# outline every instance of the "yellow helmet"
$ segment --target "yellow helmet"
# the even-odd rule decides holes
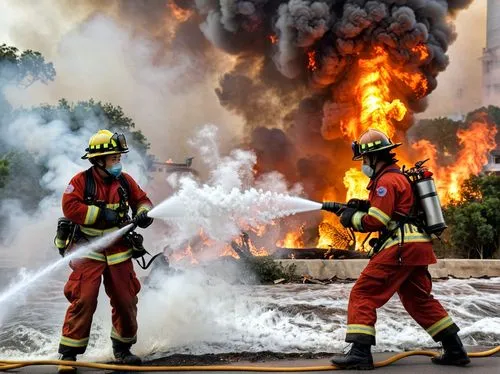
[[[382,132],[378,130],[373,129],[369,129],[360,136],[359,142],[355,140],[352,144],[353,160],[361,160],[365,154],[377,152],[384,150],[388,151],[401,145],[401,143],[393,143],[387,135]]]
[[[81,157],[83,159],[88,159],[100,156],[123,153],[129,152],[125,137],[123,134],[113,133],[108,130],[100,130],[90,138],[88,148],[86,148],[86,154]]]

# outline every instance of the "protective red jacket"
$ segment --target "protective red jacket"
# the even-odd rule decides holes
[[[356,212],[352,218],[352,226],[355,231],[366,232],[376,232],[385,228],[391,230],[396,227],[398,214],[405,215],[409,214],[415,198],[410,183],[402,173],[398,165],[389,165],[380,171],[378,176],[368,184],[370,207],[368,212]],[[431,237],[427,234],[412,224],[404,224],[404,243],[398,252],[398,246],[401,241],[401,233],[399,228],[395,230],[393,236],[387,239],[378,253],[373,256],[371,261],[375,263],[388,264],[399,264],[399,254],[404,265],[427,265],[436,263],[436,258],[433,250]]]
[[[106,227],[104,222],[98,219],[102,209],[96,205],[87,205],[84,200],[86,181],[85,171],[79,173],[72,178],[63,195],[62,202],[62,207],[65,217],[79,225],[82,233],[89,237],[94,237],[101,236],[109,232],[115,231],[119,227]],[[118,190],[121,185],[119,181],[115,179],[107,182],[98,174],[93,166],[92,171],[94,178],[96,187],[95,200],[103,202],[107,208],[115,210],[119,208],[120,202],[120,197]],[[119,240],[103,251],[97,252],[92,252],[85,257],[100,261],[104,261],[111,265],[119,263],[131,258],[132,252],[130,247],[125,240]],[[137,214],[151,209],[152,203],[145,193],[130,175],[122,173],[129,185],[128,191],[128,203],[133,212]]]

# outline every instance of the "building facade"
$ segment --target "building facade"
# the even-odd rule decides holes
[[[491,105],[500,106],[500,0],[488,0],[487,5],[486,46],[483,51],[482,61],[483,75],[483,106]],[[491,173],[500,174],[500,146],[490,153],[488,163],[483,170],[487,173]]]

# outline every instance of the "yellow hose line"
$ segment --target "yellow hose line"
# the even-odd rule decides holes
[[[50,365],[64,365],[76,367],[81,367],[108,370],[144,372],[177,371],[237,371],[260,372],[298,372],[338,370],[338,368],[332,365],[324,366],[294,367],[245,366],[216,365],[206,366],[134,366],[76,361],[44,360],[20,361],[13,361],[7,360],[5,361],[0,361],[0,371],[4,371],[21,368],[27,366]],[[387,366],[399,360],[409,356],[420,355],[433,357],[438,355],[436,351],[417,350],[413,351],[404,352],[394,355],[387,359],[373,364],[377,368]],[[500,351],[500,345],[487,351],[468,353],[468,356],[476,358],[492,356]]]

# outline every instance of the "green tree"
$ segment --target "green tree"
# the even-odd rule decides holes
[[[0,44],[0,124],[4,121],[6,116],[10,113],[12,107],[4,96],[3,89],[6,85],[11,84],[17,85],[21,87],[27,87],[31,85],[36,81],[40,81],[45,84],[54,79],[56,73],[52,63],[46,62],[43,56],[38,52],[30,50],[20,51],[15,47],[4,44]]]
[[[2,44],[0,46],[0,83],[14,83],[23,87],[28,87],[38,80],[45,84],[53,80],[56,74],[55,70],[52,63],[47,63],[41,53],[30,50],[20,51],[15,47]]]
[[[487,176],[473,176],[464,183],[462,187],[462,199],[451,203],[446,207],[445,212],[447,221],[450,226],[450,242],[456,249],[461,249],[464,257],[471,258],[491,258],[497,255],[500,247],[500,211],[498,208],[500,205],[500,176],[491,175]]]
[[[145,156],[150,146],[150,144],[140,130],[136,130],[134,121],[124,113],[123,109],[110,103],[104,103],[91,99],[87,101],[79,101],[75,103],[71,103],[64,99],[60,99],[57,105],[53,105],[43,104],[37,107],[33,107],[29,109],[21,109],[13,111],[11,115],[12,119],[24,114],[35,114],[40,116],[45,124],[55,120],[61,120],[68,124],[70,130],[75,132],[87,126],[87,122],[93,120],[99,122],[103,127],[111,130],[126,133],[128,144]]]
[[[0,188],[3,188],[5,185],[8,177],[9,171],[9,164],[8,162],[4,157],[0,158]]]
[[[0,201],[6,199],[17,199],[21,201],[24,209],[35,209],[43,198],[47,195],[47,191],[41,185],[40,181],[47,170],[45,166],[40,164],[33,155],[27,152],[11,151],[2,159],[8,164],[8,173],[4,181],[4,187],[0,191]]]

